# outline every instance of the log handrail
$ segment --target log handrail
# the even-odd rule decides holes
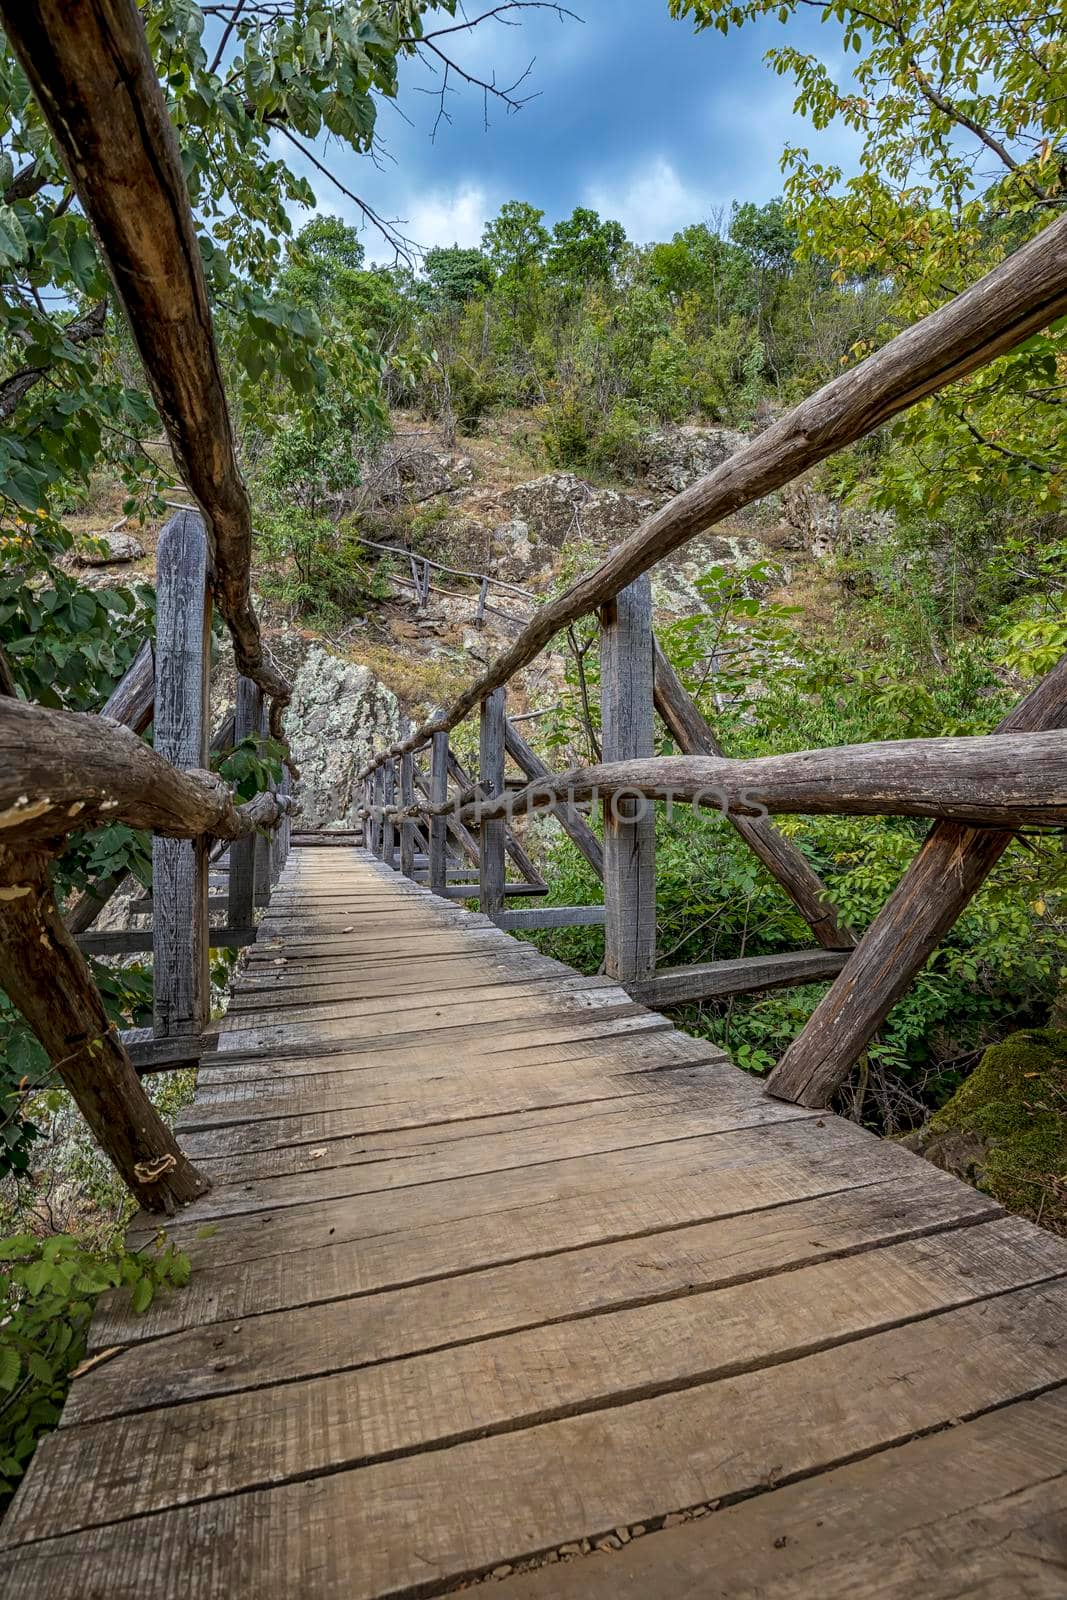
[[[504,686],[537,656],[561,630],[597,610],[661,560],[720,521],[788,483],[809,468],[869,434],[896,415],[1017,346],[1067,312],[1067,218],[1058,219],[953,300],[904,331],[858,365],[834,379],[732,455],[712,473],[674,498],[625,539],[596,569],[544,604],[514,642],[449,706],[370,762],[361,777],[383,762],[422,747],[433,733],[453,731],[493,691]]]

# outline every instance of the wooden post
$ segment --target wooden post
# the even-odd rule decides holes
[[[390,817],[385,817],[382,826],[382,860],[385,865],[395,870],[396,864],[396,846],[397,832],[394,820]],[[383,768],[383,783],[382,802],[385,807],[392,807],[396,802],[396,763],[390,759]]]
[[[974,829],[952,821],[937,822],[891,896],[868,928],[845,967],[768,1079],[769,1094],[811,1107],[824,1107],[842,1084],[874,1034],[1011,843],[1013,834],[993,828]],[[999,725],[992,736],[1060,728],[1067,722],[1067,661],[1067,656]]]
[[[414,863],[416,841],[416,825],[413,818],[405,817],[401,823],[400,834],[400,871],[406,878],[413,879],[415,870]],[[414,803],[414,756],[408,752],[400,760],[400,803],[403,808],[410,808]]]
[[[383,832],[381,813],[384,791],[384,768],[379,765],[374,770],[371,781],[371,849],[374,855],[380,859],[382,854]]]
[[[605,971],[622,983],[646,981],[654,973],[656,953],[655,851],[655,816],[652,802],[616,796],[604,802]],[[653,656],[651,586],[646,573],[625,589],[601,610],[601,697],[603,758],[606,763],[653,755]]]
[[[249,836],[232,842],[229,849],[228,920],[231,927],[245,928],[253,925],[255,837]],[[235,747],[259,731],[262,713],[262,693],[251,679],[240,675],[237,683],[233,738]]]
[[[447,875],[447,821],[444,816],[434,815],[429,818],[429,886],[432,893],[441,894],[446,887]],[[430,804],[443,804],[448,798],[448,766],[449,742],[447,733],[434,733],[431,740]]]
[[[269,842],[270,872],[271,888],[279,881],[288,853],[289,818],[286,816],[278,822],[271,834]],[[291,789],[291,780],[288,767],[283,767],[281,779],[276,786],[275,793],[288,796]]]
[[[482,797],[488,800],[504,793],[505,752],[506,688],[493,690],[480,707],[479,780]],[[479,830],[480,847],[479,876],[480,908],[483,914],[493,916],[503,910],[504,902],[506,824],[502,819],[482,823]]]
[[[155,751],[181,769],[204,769],[208,763],[208,692],[211,627],[208,547],[205,527],[199,513],[184,510],[171,519],[160,536],[157,555],[157,633],[154,712]],[[208,931],[208,842],[205,836],[195,841],[156,838],[153,843],[153,890],[154,1032],[158,1038],[201,1033],[210,1018],[210,994]]]
[[[559,822],[601,880],[604,874],[603,853],[600,841],[576,808],[562,804],[552,808]],[[518,730],[511,719],[507,719],[505,725],[505,739],[506,751],[531,782],[549,776],[549,768],[536,754]]]
[[[257,832],[254,838],[253,865],[254,887],[254,903],[257,908],[264,908],[269,905],[272,885],[271,872],[271,841],[265,834]],[[258,730],[260,748],[269,731],[267,707],[262,705]]]

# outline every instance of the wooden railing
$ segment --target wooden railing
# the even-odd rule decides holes
[[[94,931],[93,925],[127,878],[124,872],[93,886],[66,912],[66,924],[83,953],[97,956],[152,954],[154,978],[153,1026],[122,1035],[133,1063],[142,1072],[194,1065],[213,1044],[209,950],[244,947],[256,939],[255,910],[266,906],[289,852],[292,819],[287,812],[276,826],[218,845],[205,834],[194,839],[154,837],[152,893],[132,900],[129,909],[139,916],[152,915],[152,930]],[[211,572],[209,546],[202,516],[182,510],[165,526],[158,543],[156,630],[154,642],[146,640],[102,713],[141,734],[153,723],[155,752],[183,771],[202,771],[248,738],[266,738],[269,721],[262,691],[250,678],[238,677],[235,705],[228,708],[211,737]],[[289,769],[285,768],[275,793],[289,794]]]
[[[1065,821],[1067,742],[1057,731],[1067,722],[1067,658],[993,732],[1023,741],[918,741],[802,754],[784,773],[759,762],[732,764],[653,638],[648,570],[686,541],[881,426],[887,419],[1007,351],[1067,311],[1067,218],[1060,218],[988,276],[804,402],[645,522],[592,572],[542,606],[510,646],[451,705],[377,755],[364,772],[363,808],[371,847],[392,865],[398,827],[402,870],[417,876],[415,841],[424,840],[429,887],[457,898],[470,892],[455,880],[457,840],[469,862],[476,845],[480,908],[503,928],[545,928],[604,921],[606,969],[642,1001],[661,1006],[829,978],[836,980],[769,1079],[770,1092],[814,1107],[827,1104],[892,1008],[985,879],[1023,821]],[[819,949],[661,970],[656,969],[655,814],[635,798],[683,798],[712,781],[727,795],[721,809],[808,922]],[[839,916],[816,873],[769,818],[776,811],[884,812],[930,817],[936,824],[888,902],[858,942]],[[550,775],[506,715],[506,687],[563,629],[593,613],[600,615],[603,763],[592,770]],[[506,757],[534,787],[525,798],[545,802],[604,883],[603,907],[506,908],[505,851],[516,842],[508,827]],[[450,791],[449,734],[475,711],[479,716],[479,799]],[[654,706],[683,756],[669,776],[654,758]],[[603,843],[590,828],[579,807],[591,798],[603,801]],[[741,778],[758,789],[759,805],[747,804]],[[629,797],[607,803],[623,781]],[[429,751],[428,775],[415,759]]]

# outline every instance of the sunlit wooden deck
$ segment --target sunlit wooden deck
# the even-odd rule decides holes
[[[0,1534],[9,1600],[351,1600],[444,1593],[486,1576],[517,1600],[751,1596],[1059,1596],[1067,1592],[1067,1247],[909,1154],[835,1118],[771,1100],[717,1050],[679,1033],[606,980],[582,978],[353,849],[293,852],[181,1132],[215,1186],[172,1230],[194,1259],[192,1286],[132,1318],[114,1301],[98,1310],[92,1337],[100,1362],[75,1381],[60,1430],[44,1443]]]

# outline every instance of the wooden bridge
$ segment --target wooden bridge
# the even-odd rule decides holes
[[[161,1214],[194,1263],[191,1285],[136,1318],[115,1296],[101,1305],[59,1429],[42,1444],[0,1532],[6,1600],[415,1600],[491,1579],[519,1600],[695,1600],[696,1596],[1049,1600],[1064,1593],[1067,1246],[827,1109],[874,1033],[1021,827],[1067,823],[1067,660],[984,739],[910,741],[731,762],[655,644],[646,574],[659,559],[933,392],[1020,344],[1067,311],[1067,217],[1054,221],[999,268],[811,397],[633,532],[598,568],[543,604],[501,657],[453,703],[367,763],[361,807],[368,846],[296,840],[285,779],[243,804],[208,767],[211,749],[283,730],[290,689],[266,652],[251,598],[251,512],[236,453],[177,143],[133,0],[45,0],[31,8],[0,0],[5,26],[101,247],[191,500],[160,542],[158,629],[99,718],[24,703],[0,655],[0,979],[143,1211],[131,1236],[150,1247]],[[812,948],[772,957],[663,970],[656,965],[655,802],[713,800],[811,927]],[[506,686],[561,630],[590,614],[601,619],[602,763],[551,774],[507,718]],[[836,811],[929,817],[934,824],[893,896],[858,939],[772,815]],[[818,978],[835,980],[764,1088],[650,1008]],[[101,934],[90,927],[113,882],[60,911],[50,872],[70,833],[120,822],[155,834],[151,934]],[[602,905],[552,907],[515,815],[547,808],[604,882]],[[144,1037],[122,1036],[109,1022],[78,943],[87,951],[153,948],[156,1010]],[[581,977],[510,937],[523,928],[603,922],[606,978]],[[174,1135],[146,1097],[138,1074],[199,1061],[198,1097]],[[213,730],[208,696],[212,605],[228,628],[239,680],[235,708]],[[248,949],[222,1028],[210,1021],[209,949]],[[477,773],[458,764],[449,736],[473,712],[479,716]],[[655,756],[654,711],[679,755]]]
[[[771,1100],[716,1049],[682,1035],[607,979],[582,978],[350,846],[292,852],[181,1131],[183,1145],[215,1185],[171,1230],[194,1260],[191,1286],[134,1317],[115,1299],[97,1310],[89,1369],[75,1380],[60,1429],[43,1444],[1,1532],[8,1600],[354,1599],[441,1594],[488,1576],[517,1599],[713,1596],[1062,1596],[1067,1502],[1067,1247],[917,1158],[843,1120]]]

